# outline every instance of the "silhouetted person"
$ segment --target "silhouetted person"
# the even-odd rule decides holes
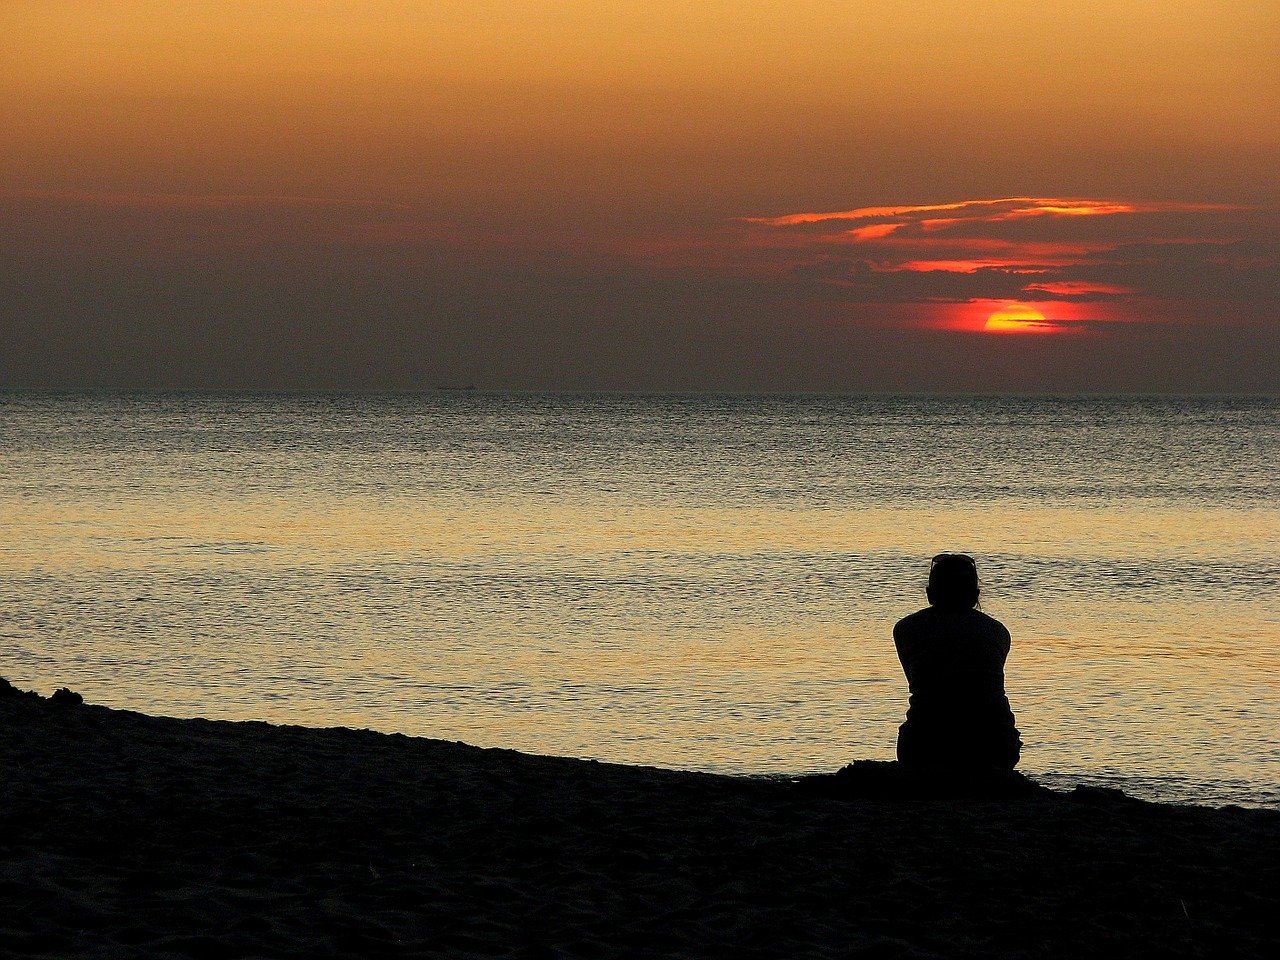
[[[1010,649],[1010,634],[1001,622],[975,609],[980,595],[976,562],[964,554],[941,554],[933,558],[926,594],[931,605],[899,621],[893,629],[894,642],[911,692],[906,722],[900,727],[896,753],[901,764],[917,767],[1012,769],[1019,761],[1021,742],[1004,688],[1004,665]]]

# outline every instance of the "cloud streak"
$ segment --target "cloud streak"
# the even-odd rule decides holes
[[[864,207],[835,212],[803,212],[774,217],[742,217],[744,222],[781,227],[835,221],[852,221],[901,217],[903,222],[917,222],[929,229],[938,229],[969,222],[996,222],[1044,216],[1051,217],[1075,217],[1162,212],[1202,212],[1241,209],[1232,205],[1173,202],[1132,202],[1079,198],[1023,197],[966,200],[936,204]],[[956,216],[941,218],[920,217],[920,214],[955,210]]]

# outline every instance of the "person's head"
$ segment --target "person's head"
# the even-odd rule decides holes
[[[980,590],[975,561],[967,554],[943,553],[932,558],[926,595],[931,605],[939,608],[968,609],[977,606]]]

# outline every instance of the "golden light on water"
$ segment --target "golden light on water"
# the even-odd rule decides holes
[[[1253,607],[1218,604],[1212,636],[1205,636],[1205,605],[1138,595],[1044,592],[1053,566],[1070,567],[1081,543],[1097,562],[1123,567],[1174,555],[1201,566],[1275,530],[1274,510],[1217,504],[1083,506],[1032,502],[858,505],[800,510],[766,506],[626,504],[610,496],[592,500],[414,498],[319,494],[308,504],[273,496],[242,496],[211,512],[206,497],[127,498],[109,505],[66,501],[0,511],[12,549],[0,554],[0,583],[32,582],[52,569],[75,569],[85,597],[27,599],[34,618],[64,617],[69,627],[45,643],[22,680],[44,690],[69,682],[98,700],[124,706],[161,704],[172,715],[208,714],[211,683],[217,689],[217,716],[326,726],[336,723],[522,749],[659,765],[684,762],[737,771],[815,769],[835,763],[846,749],[887,760],[906,697],[889,633],[893,620],[923,603],[924,564],[910,577],[866,566],[854,592],[810,595],[807,608],[770,589],[723,605],[707,593],[675,618],[646,599],[643,584],[658,573],[695,588],[710,557],[739,558],[762,583],[791,559],[915,555],[942,530],[964,531],[964,546],[983,559],[1015,551],[1044,559],[1038,588],[1024,590],[984,561],[984,608],[1010,625],[1016,640],[1008,681],[1019,714],[1034,719],[1038,768],[1112,761],[1115,745],[1092,734],[1128,722],[1141,698],[1089,700],[1103,668],[1135,691],[1151,690],[1155,668],[1198,719],[1205,703],[1271,698],[1270,680],[1240,678],[1241,662],[1251,663],[1250,678],[1277,676],[1266,626]],[[668,704],[674,715],[616,713],[603,699],[561,704],[558,692],[567,679],[590,689],[683,690],[702,707]],[[1189,741],[1195,728],[1172,720],[1133,735]],[[349,693],[355,675],[380,678],[377,697]],[[1062,701],[1081,704],[1079,721],[1061,720]],[[846,688],[852,704],[816,692]],[[173,630],[193,632],[178,655]]]

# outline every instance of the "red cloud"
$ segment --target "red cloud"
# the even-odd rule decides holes
[[[845,235],[860,241],[882,239],[905,225],[901,223],[880,223],[852,229],[847,231]]]
[[[751,227],[738,240],[738,250],[752,253],[740,262],[776,278],[780,264],[801,282],[839,289],[842,296],[863,303],[977,306],[955,329],[983,329],[993,304],[1026,302],[1025,313],[1044,320],[1008,322],[1009,329],[1079,330],[1144,317],[1160,299],[1181,299],[1191,277],[1211,278],[1221,288],[1220,276],[1231,272],[1228,295],[1238,297],[1269,286],[1256,275],[1276,261],[1270,250],[1249,245],[1237,251],[1237,231],[1254,211],[1241,207],[1214,203],[1100,198],[1021,196],[923,204],[868,206],[833,212],[800,212],[781,216],[739,218]],[[820,224],[849,223],[844,230],[821,229]]]

